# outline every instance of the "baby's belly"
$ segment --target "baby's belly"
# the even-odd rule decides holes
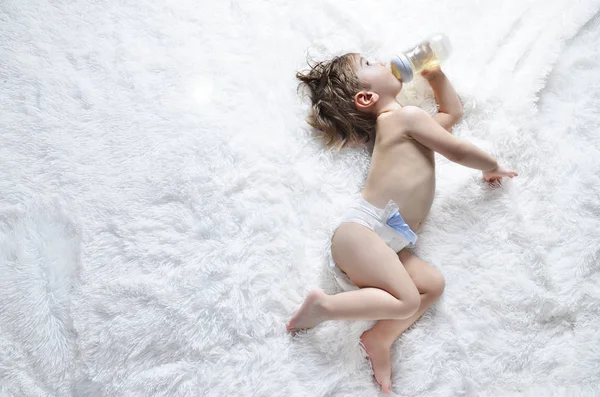
[[[413,174],[411,178],[406,177],[386,178],[381,179],[377,185],[367,183],[362,193],[363,197],[372,204],[383,209],[389,200],[393,200],[398,205],[401,216],[414,232],[418,232],[421,228],[431,208],[435,192],[435,170],[430,172],[422,172],[417,175]]]
[[[393,200],[399,205],[399,211],[406,223],[410,226],[413,231],[418,232],[420,231],[424,222],[430,211],[433,200],[433,189],[416,192],[414,192],[414,197],[408,199],[403,201],[399,198]]]

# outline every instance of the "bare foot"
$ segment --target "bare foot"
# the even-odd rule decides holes
[[[391,371],[390,346],[368,330],[361,335],[361,343],[365,349],[368,356],[369,356],[376,381],[380,384],[383,392],[387,394],[391,392]]]
[[[327,296],[322,290],[314,290],[309,293],[301,306],[286,326],[288,332],[295,332],[304,329],[312,328],[326,320],[325,315],[325,311],[322,303]]]

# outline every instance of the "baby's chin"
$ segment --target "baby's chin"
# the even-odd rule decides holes
[[[403,84],[400,80],[396,80],[397,91],[396,95],[397,95],[401,92],[403,88]]]

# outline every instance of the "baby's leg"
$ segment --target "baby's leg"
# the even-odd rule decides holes
[[[418,311],[412,317],[402,320],[383,320],[379,322],[370,330],[379,335],[379,338],[389,346],[408,328],[427,311],[428,308],[439,299],[443,292],[445,287],[445,282],[442,274],[434,267],[419,258],[411,252],[407,250],[403,250],[398,255],[416,286],[421,296],[421,303]]]
[[[417,257],[409,251],[403,250],[398,255],[414,282],[421,295],[421,304],[418,311],[412,317],[402,320],[381,320],[371,329],[361,335],[361,341],[371,361],[376,378],[385,393],[391,391],[391,372],[390,349],[394,341],[408,328],[421,317],[442,294],[445,286],[444,278],[437,269]]]
[[[354,284],[362,289],[329,296],[318,290],[311,292],[299,310],[286,327],[291,331],[315,326],[321,322],[334,319],[349,320],[405,319],[413,316],[419,308],[421,300],[418,290],[394,251],[387,246],[373,231],[361,225],[353,223],[343,223],[337,230],[332,240],[332,252],[333,258],[340,268],[345,271]]]

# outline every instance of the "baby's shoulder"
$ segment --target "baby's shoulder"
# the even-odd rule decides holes
[[[387,120],[398,122],[408,122],[425,117],[432,117],[426,111],[416,106],[409,105],[400,107],[386,114],[379,117],[382,121]]]
[[[420,119],[424,117],[432,117],[426,111],[421,108],[416,106],[408,105],[393,111],[397,113],[396,117],[400,118],[406,122],[411,122]]]
[[[403,134],[411,130],[417,121],[425,117],[431,117],[428,113],[422,109],[416,106],[404,106],[390,112],[383,117],[378,118],[377,129],[385,134],[391,134],[395,135],[399,134]]]

